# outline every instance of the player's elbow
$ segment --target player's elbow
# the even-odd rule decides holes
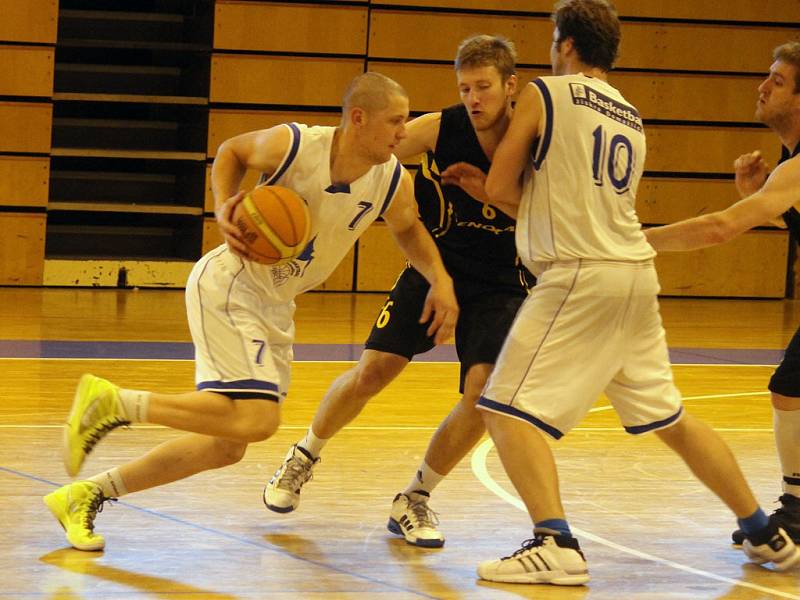
[[[733,220],[720,215],[711,216],[711,225],[709,228],[709,241],[714,245],[725,243],[739,235],[742,231]]]

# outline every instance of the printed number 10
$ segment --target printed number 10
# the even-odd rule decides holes
[[[607,172],[609,182],[618,194],[624,193],[629,187],[634,159],[632,145],[629,139],[621,134],[617,134],[612,137],[610,143],[606,145],[606,134],[601,124],[592,133],[594,139],[592,171],[595,184],[599,186],[604,185],[604,176]]]

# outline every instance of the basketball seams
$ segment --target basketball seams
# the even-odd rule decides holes
[[[277,186],[259,186],[245,196],[240,206],[241,210],[238,216],[238,226],[244,235],[247,243],[257,260],[262,257],[267,264],[277,264],[296,256],[305,244],[310,230],[310,218],[307,203],[290,189]],[[288,193],[291,197],[283,198]],[[296,206],[298,199],[301,204]]]

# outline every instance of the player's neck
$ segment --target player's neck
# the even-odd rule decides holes
[[[353,140],[341,128],[337,128],[334,134],[331,149],[329,166],[331,183],[338,184],[349,184],[365,174],[374,164],[361,154]]]
[[[508,128],[512,111],[510,106],[504,115],[500,118],[491,127],[481,130],[475,130],[476,136],[482,149],[489,160],[492,160],[494,153]]]

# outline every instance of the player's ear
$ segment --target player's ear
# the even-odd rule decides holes
[[[367,119],[366,111],[360,107],[351,108],[349,116],[351,124],[358,126],[363,126]]]
[[[508,77],[504,84],[505,88],[505,92],[507,96],[512,96],[517,92],[518,78],[516,74],[512,74],[512,75]]]

